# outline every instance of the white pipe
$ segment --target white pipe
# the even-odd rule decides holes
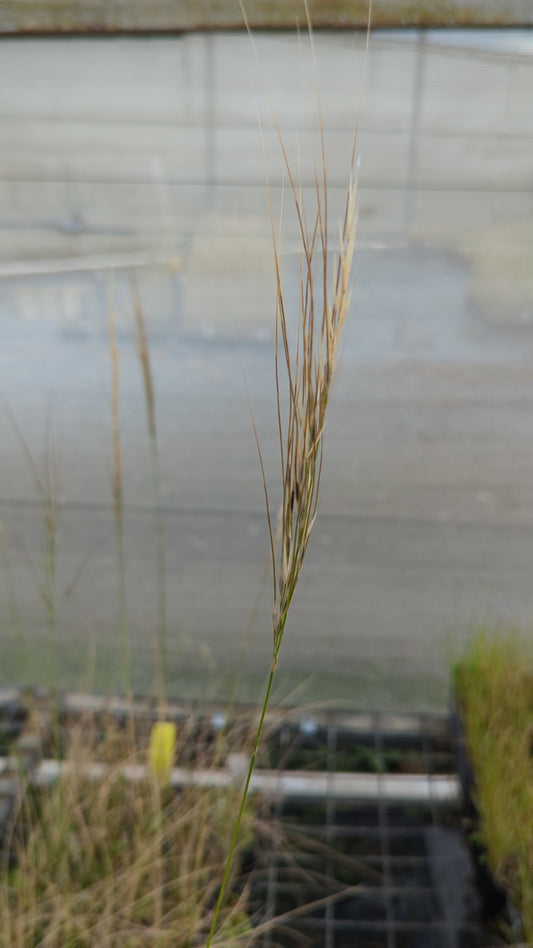
[[[367,803],[379,800],[398,803],[453,804],[460,801],[460,786],[456,777],[447,775],[429,776],[420,774],[394,775],[347,773],[333,773],[288,771],[284,772],[257,770],[252,777],[250,790],[268,796],[307,799],[329,799],[358,801]],[[175,768],[170,773],[170,784],[177,789],[186,786],[222,788],[241,785],[244,776],[242,768],[236,759],[243,755],[234,755],[226,768],[197,769]],[[99,763],[92,763],[82,767],[76,764],[54,760],[43,760],[33,774],[33,781],[40,786],[51,785],[60,775],[75,771],[95,780],[101,780],[113,770],[109,766]],[[148,775],[148,768],[143,765],[132,766],[124,765],[119,771],[129,780],[140,780]]]

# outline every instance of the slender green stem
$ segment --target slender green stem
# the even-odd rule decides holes
[[[130,639],[127,618],[123,516],[123,465],[120,426],[120,361],[116,330],[115,293],[114,274],[111,270],[108,287],[108,327],[111,364],[111,410],[113,461],[113,473],[112,477],[117,563],[118,601],[118,618],[122,642],[124,684],[127,695],[131,698],[132,689]]]
[[[127,616],[125,570],[125,559],[122,514],[121,509],[116,508],[115,513],[115,523],[117,566],[118,598],[118,617],[122,647],[123,677],[123,683],[126,695],[131,696],[132,690],[131,655],[129,629]]]
[[[206,944],[206,948],[210,947],[214,935],[229,876],[243,816],[253,773],[267,709],[273,684],[275,669],[273,664],[270,673],[260,719],[250,760],[248,771],[241,799],[240,807],[232,840],[218,897],[210,930]]]
[[[147,428],[151,462],[152,488],[155,516],[157,611],[157,634],[155,651],[157,692],[162,707],[165,701],[166,633],[167,629],[165,569],[164,528],[161,500],[161,483],[155,402],[155,393],[148,340],[140,292],[134,270],[130,270],[130,280],[137,331],[137,352],[141,367],[144,389]]]
[[[156,437],[155,433],[150,435],[150,441],[152,472],[152,480],[155,516],[156,564],[157,604],[157,634],[156,657],[156,670],[157,686],[159,701],[164,705],[166,694],[165,670],[166,666],[166,630],[167,626],[166,609],[165,554],[164,526],[161,502],[161,488],[158,450]]]

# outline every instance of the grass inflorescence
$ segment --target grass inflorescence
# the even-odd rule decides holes
[[[296,342],[291,344],[289,325],[290,315],[281,273],[280,245],[267,181],[274,262],[276,298],[275,347],[275,382],[282,499],[276,525],[271,510],[267,480],[255,423],[254,429],[263,482],[270,545],[273,589],[272,634],[272,662],[232,843],[207,944],[209,948],[216,930],[217,917],[222,905],[254,768],[290,608],[306,554],[317,513],[322,470],[326,417],[343,329],[350,301],[356,220],[356,153],[359,117],[356,122],[350,163],[347,172],[345,209],[336,244],[331,246],[328,225],[328,184],[325,136],[319,93],[317,88],[317,115],[319,139],[319,156],[315,156],[314,203],[310,216],[294,169],[289,158],[275,110],[271,109],[296,220],[300,250],[299,298]],[[306,4],[310,42],[313,38],[309,12]]]

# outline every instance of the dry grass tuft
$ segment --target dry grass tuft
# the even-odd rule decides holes
[[[202,944],[207,936],[220,877],[231,840],[232,814],[240,796],[236,790],[185,788],[177,794],[154,773],[142,780],[127,780],[122,771],[125,764],[147,763],[147,749],[139,752],[130,744],[130,732],[106,721],[103,740],[92,722],[69,727],[65,759],[71,766],[50,790],[25,789],[9,849],[15,865],[0,883],[0,948],[66,948],[166,946],[180,948]],[[223,914],[219,945],[233,946],[249,941],[250,926],[246,915],[247,885],[234,892]],[[178,741],[178,762],[189,753],[191,733],[185,726]],[[87,776],[87,762],[108,765],[102,780],[92,780]],[[250,844],[253,817],[250,809],[246,816],[240,851]],[[231,882],[237,878],[240,860],[236,860]],[[203,744],[197,733],[196,748]]]

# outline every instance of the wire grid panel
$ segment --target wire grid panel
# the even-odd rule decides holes
[[[460,948],[481,945],[479,910],[469,857],[462,836],[459,813],[451,807],[436,806],[431,800],[425,804],[393,804],[378,796],[375,801],[339,800],[327,795],[323,801],[279,800],[272,813],[273,839],[258,874],[255,889],[256,904],[265,906],[273,927],[264,935],[263,948],[302,946],[313,948],[441,948]],[[418,719],[416,728],[391,728],[386,718],[375,714],[372,726],[359,733],[330,722],[311,735],[309,727],[280,735],[285,766],[296,764],[325,769],[331,774],[354,766],[379,773],[414,772],[430,776],[454,771],[450,736],[432,719]]]

